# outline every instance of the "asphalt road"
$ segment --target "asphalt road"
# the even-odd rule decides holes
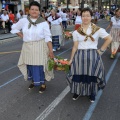
[[[37,87],[30,91],[29,92],[28,87],[30,83],[29,81],[24,81],[23,77],[17,67],[17,63],[19,58],[20,53],[5,54],[1,55],[0,56],[0,120],[90,120],[120,120],[120,81],[119,83],[120,77],[120,54],[119,52],[114,60],[110,60],[110,50],[107,50],[103,55],[102,57],[104,64],[106,72],[107,85],[105,89],[104,90],[99,92],[95,102],[92,105],[87,97],[80,97],[77,101],[73,101],[72,99],[72,95],[69,91],[69,87],[68,87],[65,79],[66,77],[66,73],[62,71],[55,71],[55,77],[52,81],[48,82],[46,82],[47,86],[46,90],[43,94],[39,94],[38,92],[39,88]],[[7,51],[20,50],[22,45],[22,40],[18,39],[17,39],[13,41],[0,44],[0,52],[5,51],[3,52]],[[72,44],[72,40],[66,40],[66,44],[63,48],[62,46],[60,51],[55,52],[55,55],[59,55],[65,58],[69,59],[71,51]],[[104,20],[100,20],[102,21],[99,21],[98,25],[104,28],[109,24]],[[101,40],[100,38],[98,48],[100,47],[103,42],[102,38]]]

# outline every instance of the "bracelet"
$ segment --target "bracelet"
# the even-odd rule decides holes
[[[99,49],[101,53],[102,51],[102,53],[106,51],[104,50]]]

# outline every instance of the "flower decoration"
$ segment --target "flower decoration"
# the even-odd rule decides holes
[[[72,38],[72,32],[70,31],[64,31],[64,36],[67,40],[68,39]]]

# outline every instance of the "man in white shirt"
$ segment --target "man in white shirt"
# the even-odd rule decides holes
[[[4,10],[2,15],[1,16],[2,26],[4,30],[5,33],[7,33],[6,28],[6,24],[8,27],[9,33],[11,30],[9,18],[8,14],[7,16],[7,11]]]
[[[21,10],[20,9],[16,16],[17,17],[17,21],[22,18],[23,18],[23,11]]]
[[[62,24],[64,29],[68,28],[67,27],[67,17],[68,17],[65,10],[63,10],[63,13],[61,17],[62,19]]]

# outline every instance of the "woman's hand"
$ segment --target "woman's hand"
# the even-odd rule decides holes
[[[23,38],[23,34],[20,32],[16,34],[21,38]]]
[[[53,52],[49,52],[49,56],[50,58],[54,58],[54,56]]]
[[[71,65],[72,61],[71,59],[68,64],[69,65]]]

